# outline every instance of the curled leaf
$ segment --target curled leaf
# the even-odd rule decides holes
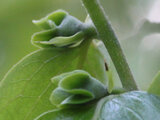
[[[60,24],[64,18],[67,14],[67,12],[61,10],[57,10],[59,11],[54,12],[39,20],[33,20],[33,23],[38,26],[42,28],[43,29],[50,29],[56,27],[56,25],[60,25]]]
[[[73,17],[66,12],[62,10],[59,10],[54,12],[39,20],[35,20],[32,22],[44,30],[43,31],[36,33],[32,36],[32,43],[35,45],[42,47],[66,47],[71,46],[75,44],[84,40],[84,39],[92,36],[92,37],[96,35],[94,27],[92,23],[87,21],[88,22],[84,23]]]
[[[87,72],[80,70],[75,70],[75,71],[67,73],[62,74],[53,78],[52,77],[52,81],[57,87],[58,88],[54,89],[50,97],[50,101],[55,105],[58,107],[69,105],[82,104],[86,103],[93,100],[98,99],[106,95],[107,93],[107,89],[102,83],[91,76]]]

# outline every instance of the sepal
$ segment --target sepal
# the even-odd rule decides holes
[[[79,45],[79,44],[76,43],[80,43],[85,39],[93,38],[96,36],[96,32],[94,27],[91,21],[87,21],[84,23],[74,17],[70,15],[66,12],[62,10],[59,10],[54,12],[39,20],[33,20],[33,23],[43,29],[43,30],[44,31],[33,34],[32,38],[31,40],[34,45],[41,47],[71,47]]]
[[[58,107],[70,106],[72,105],[83,104],[94,100],[99,99],[104,96],[108,94],[107,89],[101,82],[91,76],[90,75],[90,74],[84,71],[80,70],[75,70],[75,71],[67,73],[62,74],[53,78],[52,77],[52,82],[55,84],[56,88],[57,89],[54,89],[50,97],[50,102]]]

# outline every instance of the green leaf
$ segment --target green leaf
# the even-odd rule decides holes
[[[1,67],[0,72],[0,82],[2,78],[4,73],[6,70],[5,71],[6,61],[7,61],[6,58],[6,52],[3,41],[0,41],[0,69]]]
[[[148,90],[149,93],[154,94],[160,96],[160,72],[158,72],[158,73],[152,81],[152,82]]]
[[[147,93],[146,92],[136,91],[132,91],[134,92],[130,92],[119,95],[111,96],[105,98],[100,101],[98,107],[96,110],[95,114],[99,114],[97,116],[95,115],[93,120],[153,120],[159,120],[160,116],[160,97],[155,96]],[[97,109],[99,108],[100,106],[100,109]]]
[[[33,120],[92,120],[93,115],[94,117],[94,112],[96,107],[96,103],[95,105],[93,104],[89,105],[77,106],[76,108],[66,109],[63,110],[57,109],[46,112],[42,114]]]
[[[75,70],[75,71],[64,73],[58,76],[56,76],[53,78],[52,79],[53,84],[55,83],[57,87],[53,91],[50,97],[50,102],[51,100],[52,104],[58,107],[63,107],[67,106],[83,104],[94,100],[97,99],[99,99],[107,95],[107,87],[105,86],[99,81],[91,76],[90,75],[90,74],[85,71],[79,70]]]
[[[51,81],[51,77],[64,73],[62,72],[67,72],[80,68],[76,67],[81,63],[81,69],[83,69],[90,73],[94,77],[99,80],[103,83],[106,83],[107,77],[105,71],[103,59],[94,44],[90,44],[88,51],[84,49],[82,54],[83,47],[81,46],[75,48],[57,49],[41,49],[37,51],[32,53],[24,58],[17,64],[13,67],[5,77],[0,83],[0,119],[11,120],[31,120],[42,113],[51,109],[55,108],[49,100],[50,95],[55,87]],[[79,59],[85,54],[87,54],[87,57],[83,59]]]
[[[54,110],[46,112],[42,114],[34,120],[153,120],[159,120],[160,116],[160,97],[155,96],[151,94],[149,94],[145,92],[137,91],[132,91],[134,92],[130,92],[119,95],[114,95],[108,96],[100,100],[99,102],[95,103],[91,103],[90,106],[84,105],[83,107],[79,106],[73,108],[61,110]]]

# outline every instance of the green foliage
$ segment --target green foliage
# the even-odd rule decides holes
[[[93,105],[93,103],[90,104],[90,106],[77,106],[76,108],[60,110],[61,109],[57,110],[49,111],[44,113],[40,116],[35,119],[36,120],[56,120],[60,119],[67,120],[142,120],[142,119],[146,120],[150,120],[154,119],[155,120],[159,120],[160,114],[160,98],[153,95],[149,94],[145,92],[133,91],[135,92],[130,92],[119,95],[113,95],[102,99]]]
[[[106,18],[105,14],[98,0],[83,0],[84,5],[88,11],[91,18],[92,18],[95,28],[90,19],[87,19],[84,23],[70,15],[65,11],[61,10],[54,12],[39,20],[33,20],[35,24],[43,29],[43,31],[34,34],[32,38],[32,43],[37,46],[42,48],[37,51],[32,53],[24,58],[11,69],[0,83],[0,119],[11,120],[88,120],[151,120],[151,119],[158,120],[160,117],[160,97],[145,92],[137,91],[128,92],[126,91],[137,90],[136,84],[133,78],[126,60],[117,38],[110,24]],[[159,74],[158,74],[148,91],[159,96]],[[117,71],[122,83],[123,88],[115,88],[114,85],[116,83],[115,79],[115,69]],[[94,38],[99,39],[98,41],[94,40]],[[101,39],[103,43],[99,41]]]
[[[86,16],[85,12],[82,7],[79,0],[75,1],[76,0],[67,0],[64,5],[64,0],[14,0],[14,2],[9,0],[0,0],[0,25],[2,29],[0,31],[0,46],[2,46],[0,49],[1,50],[0,55],[0,60],[2,60],[0,64],[2,64],[0,67],[0,81],[1,81],[8,70],[21,59],[28,54],[38,49],[34,46],[31,46],[31,41],[30,43],[31,36],[33,33],[38,31],[38,28],[35,27],[31,21],[34,19],[37,19],[41,17],[46,15],[46,14],[56,10],[60,8],[66,10],[73,15],[81,19],[82,20],[84,20]]]
[[[160,96],[160,72],[158,72],[154,79],[153,79],[151,84],[148,89],[148,92],[152,94],[154,94]]]
[[[22,60],[10,70],[10,71],[1,82],[0,85],[0,119],[11,120],[23,120],[21,119],[31,120],[42,113],[46,111],[54,108],[54,107],[49,100],[50,95],[55,87],[51,81],[51,78],[64,72],[68,72],[79,68],[79,64],[81,63],[81,69],[88,71],[91,75],[104,83],[106,83],[107,78],[105,72],[103,58],[97,49],[95,44],[92,43],[88,48],[88,52],[84,51],[87,56],[83,63],[81,56],[84,56],[82,52],[84,48],[81,46],[75,48],[55,49],[41,49],[29,55]]]
[[[138,88],[132,74],[127,62],[127,61],[123,53],[123,51],[118,40],[117,36],[116,36],[110,23],[107,18],[105,13],[99,1],[100,0],[91,0],[93,1],[87,0],[82,0],[83,3],[86,9],[94,24],[97,31],[98,36],[103,42],[113,62],[120,79],[123,87],[129,91],[136,90],[138,90]]]
[[[0,41],[0,66],[1,70],[0,68],[0,73],[1,77],[0,75],[0,81],[3,76],[2,75],[4,74],[5,68],[4,70],[6,59],[6,52],[3,41]]]
[[[92,120],[93,117],[95,113],[94,112],[96,108],[96,104],[91,104],[89,105],[77,106],[76,108],[68,109],[62,109],[64,110],[57,109],[49,111],[46,112],[42,114],[36,118],[34,119],[37,120]]]
[[[110,96],[105,98],[100,101],[101,107],[96,113],[100,114],[99,115],[96,120],[143,120],[150,120],[154,119],[155,120],[159,120],[160,116],[160,98],[150,94],[144,92],[134,91],[132,92],[130,92],[119,95],[114,96]]]

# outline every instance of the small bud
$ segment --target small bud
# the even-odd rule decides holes
[[[74,17],[69,15],[67,12],[61,10],[57,10],[59,11],[54,12],[39,20],[32,20],[34,21],[32,22],[44,30],[43,31],[36,33],[32,36],[32,43],[35,45],[42,47],[68,47],[72,46],[77,43],[81,43],[85,38],[93,36],[96,34],[93,24],[90,23],[92,22],[83,23]]]
[[[84,71],[80,70],[75,70],[75,71],[62,74],[53,78],[52,77],[52,82],[56,85],[56,89],[54,89],[50,97],[50,102],[58,107],[61,107],[78,104],[83,104],[91,101],[97,99],[99,99],[107,94],[107,89],[101,82],[94,78],[90,76],[90,74]]]

